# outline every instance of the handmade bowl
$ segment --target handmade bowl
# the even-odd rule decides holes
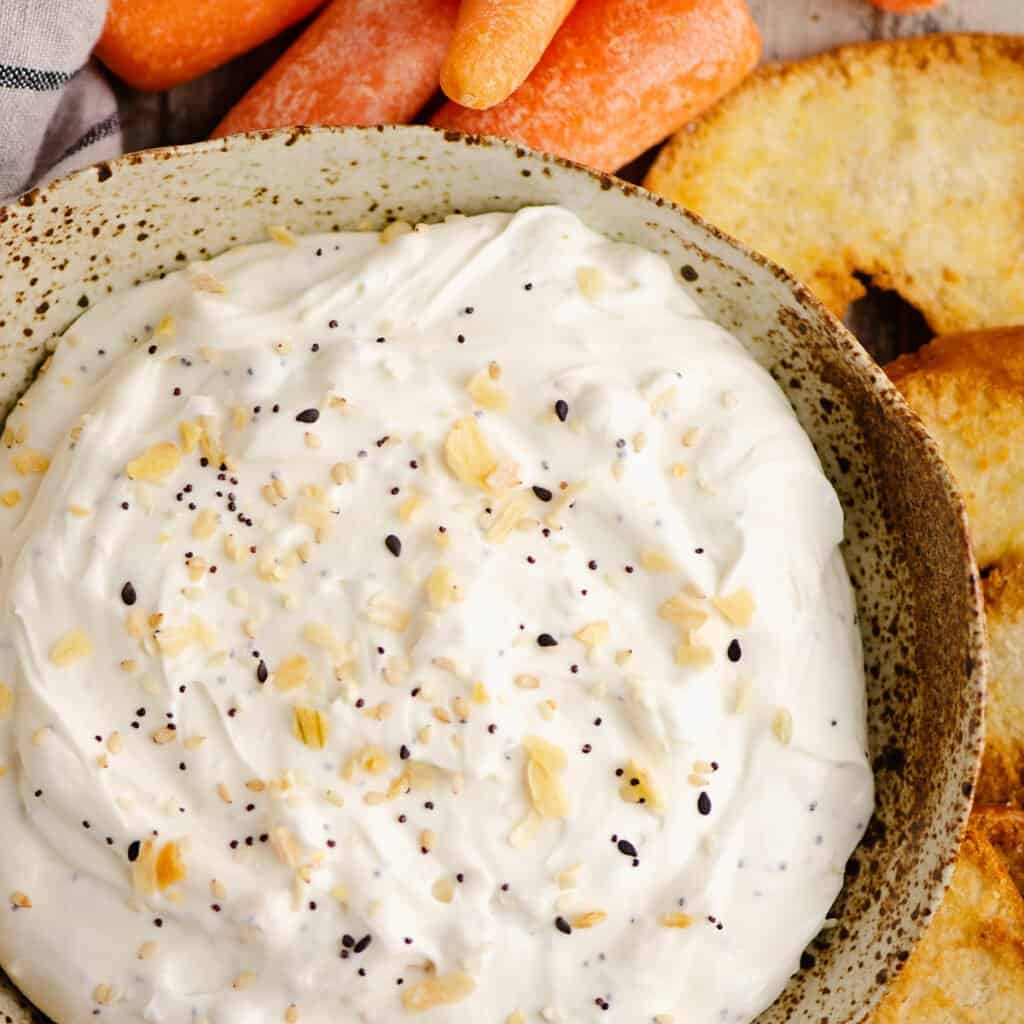
[[[785,992],[761,1018],[762,1024],[852,1024],[867,1016],[944,896],[969,810],[983,740],[984,632],[977,575],[968,540],[963,505],[933,443],[885,376],[849,333],[785,272],[675,205],[629,184],[511,144],[420,127],[362,129],[296,129],[236,136],[196,145],[138,153],[90,168],[26,195],[0,213],[0,413],[19,397],[46,353],[77,315],[104,296],[238,244],[262,240],[269,223],[285,223],[297,232],[379,227],[393,219],[434,220],[452,212],[475,213],[541,203],[563,203],[598,231],[665,255],[708,315],[730,329],[779,382],[812,440],[846,513],[845,559],[857,596],[867,675],[870,751],[876,776],[877,806],[866,835],[846,866],[846,885],[832,912],[838,923],[813,942]],[[26,1020],[27,1010],[0,974],[0,1019]],[[0,961],[16,973],[19,954],[4,927],[5,907],[0,907]]]

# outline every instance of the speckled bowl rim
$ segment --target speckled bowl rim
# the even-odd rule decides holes
[[[97,163],[32,190],[7,204],[12,207],[32,205],[39,196],[60,203],[62,193],[90,176],[101,182],[116,173],[176,155],[228,152],[240,145],[281,144],[289,148],[304,136],[363,133],[408,132],[430,133],[452,144],[503,149],[512,160],[524,158],[553,165],[596,181],[602,190],[614,190],[672,213],[771,274],[788,291],[806,320],[813,326],[815,320],[821,321],[823,337],[883,401],[886,417],[899,418],[917,440],[920,455],[940,483],[945,501],[954,515],[967,547],[971,551],[965,503],[935,441],[882,369],[843,324],[817,300],[808,288],[783,268],[693,212],[661,196],[611,175],[508,140],[417,125],[354,127],[330,126],[301,126],[236,134],[196,143],[143,150]],[[967,828],[984,745],[984,713],[988,655],[980,577],[972,554],[964,568],[968,581],[968,673],[969,681],[963,685],[965,702],[962,718],[969,717],[962,752],[965,781],[948,816],[956,825],[955,835],[950,833],[923,912],[907,921],[902,944],[912,950],[942,901],[950,883],[959,847]],[[885,981],[879,980],[866,993],[862,1007],[846,1018],[847,1024],[865,1021],[902,967],[896,964]]]

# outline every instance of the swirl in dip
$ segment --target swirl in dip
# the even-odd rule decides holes
[[[272,1021],[460,1024],[746,1022],[776,997],[825,918],[872,807],[860,645],[851,590],[841,557],[842,509],[782,392],[730,334],[704,318],[662,258],[595,234],[562,208],[534,208],[403,229],[297,238],[286,232],[107,299],[78,319],[8,422],[0,484],[0,830],[0,959],[26,993],[57,1020],[237,1024]]]

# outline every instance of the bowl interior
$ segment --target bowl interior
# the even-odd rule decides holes
[[[238,244],[264,239],[269,224],[285,224],[299,232],[379,227],[391,219],[434,220],[452,212],[473,213],[556,201],[576,211],[592,228],[665,255],[709,316],[729,328],[780,383],[813,442],[846,512],[845,558],[857,594],[869,695],[869,737],[877,788],[877,810],[861,844],[846,866],[846,885],[832,912],[839,923],[816,939],[782,997],[760,1019],[762,1024],[859,1022],[875,1002],[942,897],[969,808],[981,746],[984,657],[978,581],[966,536],[963,508],[933,444],[883,375],[849,334],[786,274],[688,214],[640,189],[510,144],[417,127],[374,129],[293,129],[133,155],[83,171],[0,210],[0,413],[16,400],[57,335],[84,309],[105,295]],[[0,975],[0,1013],[17,1014]]]

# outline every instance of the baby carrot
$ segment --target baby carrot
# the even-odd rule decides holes
[[[922,12],[940,6],[943,0],[871,0],[874,6],[880,9],[896,13],[911,13]]]
[[[321,4],[324,0],[111,0],[103,31],[95,52],[115,75],[136,88],[147,90],[166,89],[192,79],[255,47],[304,17]]]
[[[333,0],[269,71],[247,93],[216,128],[213,137],[235,132],[300,124],[376,124],[409,122],[437,90],[440,67],[457,18],[457,0]]]
[[[449,98],[466,107],[485,109],[503,101],[521,84],[537,62],[576,0],[462,0],[454,35],[441,70],[441,86]]]
[[[757,63],[761,38],[743,0],[579,0],[524,84],[504,102],[486,111],[473,110],[448,102],[437,113],[431,123],[441,127],[510,138],[604,170],[615,170],[687,122],[740,82]]]

